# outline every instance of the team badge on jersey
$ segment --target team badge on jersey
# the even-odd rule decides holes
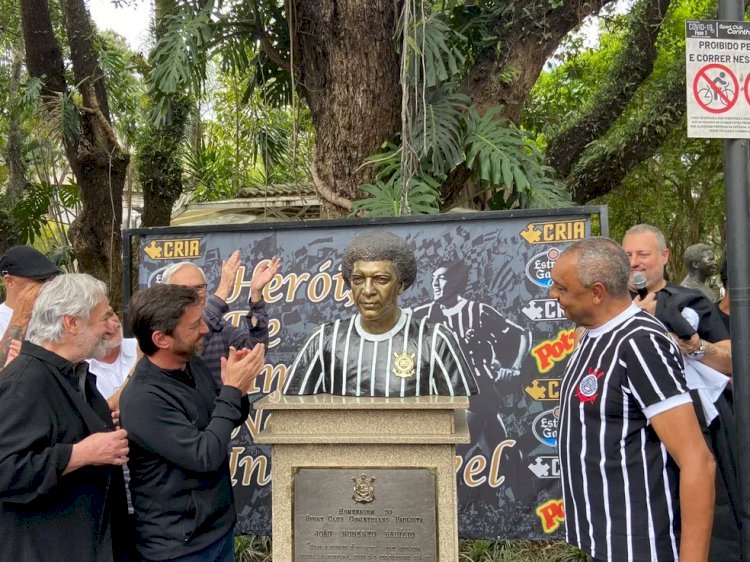
[[[405,351],[399,354],[394,353],[394,362],[393,373],[396,377],[403,378],[409,378],[415,374],[415,354],[410,354]]]
[[[584,403],[588,402],[592,403],[595,402],[599,394],[599,388],[598,384],[599,380],[604,374],[602,370],[589,367],[587,375],[583,377],[577,388],[575,393],[579,400]]]

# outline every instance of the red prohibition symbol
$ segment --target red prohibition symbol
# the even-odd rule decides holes
[[[733,72],[726,66],[719,64],[710,64],[701,68],[697,73],[693,82],[693,93],[697,102],[705,111],[715,114],[727,112],[735,105],[739,97],[739,83]]]

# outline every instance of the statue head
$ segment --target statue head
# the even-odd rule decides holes
[[[716,273],[716,261],[713,251],[709,245],[699,243],[689,246],[685,251],[683,255],[683,261],[689,273],[696,275],[702,278],[708,277]]]
[[[385,333],[395,325],[400,315],[398,304],[398,297],[404,290],[412,285],[416,277],[416,257],[405,241],[392,233],[384,231],[376,231],[363,234],[354,239],[345,249],[342,264],[342,274],[352,293],[352,299],[361,316],[363,329],[372,333]]]

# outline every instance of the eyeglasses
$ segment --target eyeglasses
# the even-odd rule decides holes
[[[203,282],[203,284],[191,285],[187,286],[199,292],[205,292],[207,288],[207,284]]]

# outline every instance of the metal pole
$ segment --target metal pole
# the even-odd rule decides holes
[[[741,537],[741,561],[750,562],[750,359],[750,272],[750,210],[748,194],[748,139],[726,139],[724,143],[725,198],[726,205],[730,299],[730,309],[734,398],[737,439],[738,482],[740,503],[739,507],[742,526]],[[744,8],[742,0],[719,0],[719,20],[744,21]]]

